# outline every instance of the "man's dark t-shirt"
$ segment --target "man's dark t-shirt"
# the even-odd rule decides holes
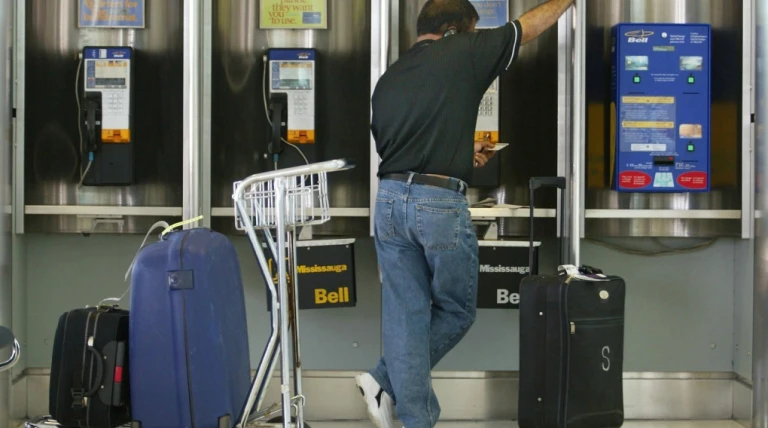
[[[516,57],[522,36],[520,22],[514,21],[496,29],[451,35],[435,41],[428,40],[417,43],[387,70],[378,82],[372,98],[372,131],[380,158],[379,178],[391,173],[413,172],[449,176],[469,182],[474,166],[474,135],[480,103],[485,92],[497,77],[508,68]]]

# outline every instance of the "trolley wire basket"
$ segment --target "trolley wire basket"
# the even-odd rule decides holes
[[[277,227],[277,213],[276,206],[278,187],[282,185],[285,196],[284,210],[283,214],[287,227],[306,226],[326,223],[330,218],[327,183],[327,171],[322,171],[315,174],[304,174],[288,177],[281,177],[270,180],[250,183],[243,189],[242,198],[247,214],[250,218],[250,224],[246,225],[236,205],[235,212],[236,228],[242,232],[247,227],[258,229],[272,229]],[[246,180],[233,183],[235,192]]]
[[[297,289],[295,231],[297,227],[321,224],[330,220],[327,173],[354,168],[354,163],[347,160],[334,160],[256,174],[234,184],[233,189],[236,228],[246,233],[256,256],[271,297],[271,333],[253,380],[249,394],[236,426],[240,428],[274,415],[278,415],[282,426],[304,428],[303,412],[305,401],[302,390]],[[261,409],[265,393],[278,361],[281,367],[281,404]],[[277,267],[277,285],[275,282],[263,247],[270,252]],[[290,371],[293,371],[293,389],[290,383]],[[257,231],[262,232],[263,246]]]

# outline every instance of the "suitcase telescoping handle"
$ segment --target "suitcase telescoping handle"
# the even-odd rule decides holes
[[[565,197],[566,181],[565,177],[532,177],[529,182],[530,199],[529,200],[530,211],[529,242],[529,275],[533,275],[534,260],[533,256],[534,250],[534,209],[535,205],[534,200],[535,190],[544,187],[554,187],[560,190],[561,207],[560,224],[560,234],[564,234],[565,218]],[[561,236],[560,243],[559,259],[562,265],[563,239]]]

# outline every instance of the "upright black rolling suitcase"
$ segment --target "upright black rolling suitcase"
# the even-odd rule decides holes
[[[61,426],[88,428],[113,428],[131,422],[128,383],[128,333],[129,323],[128,312],[114,307],[75,309],[60,316],[55,336],[52,355],[49,406],[51,415]]]
[[[521,428],[614,428],[623,426],[623,356],[625,300],[625,282],[617,276],[609,276],[589,267],[560,266],[556,275],[535,275],[531,264],[531,275],[523,279],[520,288],[520,386],[518,408],[518,423]],[[533,178],[530,183],[531,201],[531,242],[533,238],[533,197],[535,189],[542,187],[558,187],[564,195],[565,178]]]

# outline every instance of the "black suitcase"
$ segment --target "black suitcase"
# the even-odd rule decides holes
[[[129,398],[128,347],[129,316],[127,311],[111,307],[77,309],[63,314],[59,319],[53,347],[49,396],[49,410],[53,418],[63,427],[94,428],[112,428],[131,422]]]
[[[518,406],[518,425],[522,428],[608,428],[621,427],[624,421],[623,386],[623,364],[625,297],[625,283],[622,278],[602,274],[599,270],[587,267],[561,266],[557,275],[536,275],[531,264],[531,274],[522,280],[520,287],[520,370]],[[564,196],[565,178],[533,178],[530,183],[531,201],[531,241],[533,241],[533,197],[535,189],[542,187],[558,187]]]

